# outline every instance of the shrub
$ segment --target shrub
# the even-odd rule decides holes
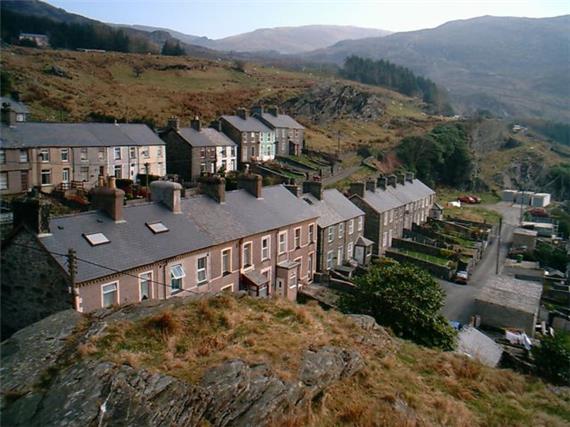
[[[539,346],[535,346],[532,351],[536,364],[536,370],[539,375],[556,384],[570,386],[570,334],[562,331],[557,331],[555,337],[547,336],[542,339]]]

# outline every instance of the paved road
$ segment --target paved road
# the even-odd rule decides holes
[[[496,276],[496,262],[498,239],[495,238],[489,245],[481,261],[480,261],[470,279],[469,285],[460,285],[442,280],[439,281],[446,292],[446,303],[441,312],[449,319],[467,323],[473,313],[474,301],[483,288],[491,284]],[[500,268],[499,275],[508,251],[508,247],[512,237],[513,229],[519,224],[520,206],[503,202],[491,205],[483,205],[483,207],[493,210],[499,213],[503,216],[503,225],[501,233],[500,262],[499,263]]]
[[[357,166],[350,167],[341,171],[337,174],[327,177],[322,180],[323,184],[328,186],[348,177],[355,173],[360,169],[361,165],[357,165]]]

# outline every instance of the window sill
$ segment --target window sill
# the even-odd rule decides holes
[[[198,282],[197,285],[198,287],[203,286],[208,284],[209,282],[208,280],[204,280],[206,281]]]
[[[182,292],[182,289],[171,289],[171,295],[174,295],[179,293]]]

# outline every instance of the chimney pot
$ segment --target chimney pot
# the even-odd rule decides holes
[[[30,192],[29,194],[21,198],[14,200],[13,204],[14,226],[24,224],[31,228],[36,234],[49,234],[50,230],[49,225],[50,213],[52,205],[48,200],[42,199],[38,196],[36,192]]]
[[[236,115],[240,117],[241,119],[246,120],[248,116],[248,113],[246,109],[244,108],[238,108],[236,111]]]
[[[168,122],[167,126],[172,129],[176,131],[178,131],[180,128],[180,122],[179,118],[175,116],[171,116],[168,120]]]
[[[155,181],[150,184],[151,192],[151,200],[154,202],[159,202],[163,204],[175,214],[179,214],[182,212],[181,207],[181,194],[182,186],[178,183],[167,181]]]
[[[196,115],[192,121],[191,119],[191,127],[195,130],[199,132],[201,131],[201,121],[199,117],[197,116]]]
[[[91,191],[92,206],[107,213],[115,222],[123,222],[123,208],[125,192],[116,188],[115,181],[115,177],[109,177],[107,187],[94,187]]]
[[[358,195],[363,198],[365,197],[365,192],[366,186],[365,188],[365,183],[361,182],[350,183],[349,193],[354,195]]]
[[[397,185],[397,179],[396,175],[389,175],[387,178],[387,184],[393,186],[395,189]]]
[[[406,181],[406,175],[403,173],[397,175],[397,182],[401,184],[401,185],[405,185]]]
[[[372,179],[371,179],[366,182],[366,190],[373,192],[377,191],[376,190],[376,180]]]
[[[261,115],[264,113],[264,109],[263,106],[255,106],[251,108],[251,114],[254,115],[254,114]]]
[[[323,191],[322,182],[318,181],[306,181],[304,182],[303,183],[303,192],[312,194],[313,196],[319,200],[322,200],[323,196]]]
[[[406,175],[406,180],[411,183],[412,183],[415,177],[415,174],[412,172],[407,172]]]
[[[243,174],[238,177],[238,187],[245,190],[260,200],[262,197],[262,177],[257,174],[250,173],[248,174]]]
[[[386,190],[387,186],[388,179],[387,178],[382,176],[383,177],[379,177],[377,181],[377,187],[383,189],[381,190]]]
[[[268,113],[276,117],[279,115],[279,110],[277,106],[273,105],[268,108]]]

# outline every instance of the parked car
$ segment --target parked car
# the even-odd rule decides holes
[[[533,208],[528,211],[532,216],[537,217],[549,217],[549,215],[547,211],[543,208]]]
[[[474,203],[481,203],[481,198],[475,195],[470,195],[467,197],[469,197],[474,200]]]
[[[455,275],[455,282],[459,284],[463,284],[467,285],[468,279],[468,275],[467,271],[457,271],[457,272]]]
[[[458,200],[463,203],[469,204],[473,204],[478,203],[470,196],[465,195],[458,197]]]

